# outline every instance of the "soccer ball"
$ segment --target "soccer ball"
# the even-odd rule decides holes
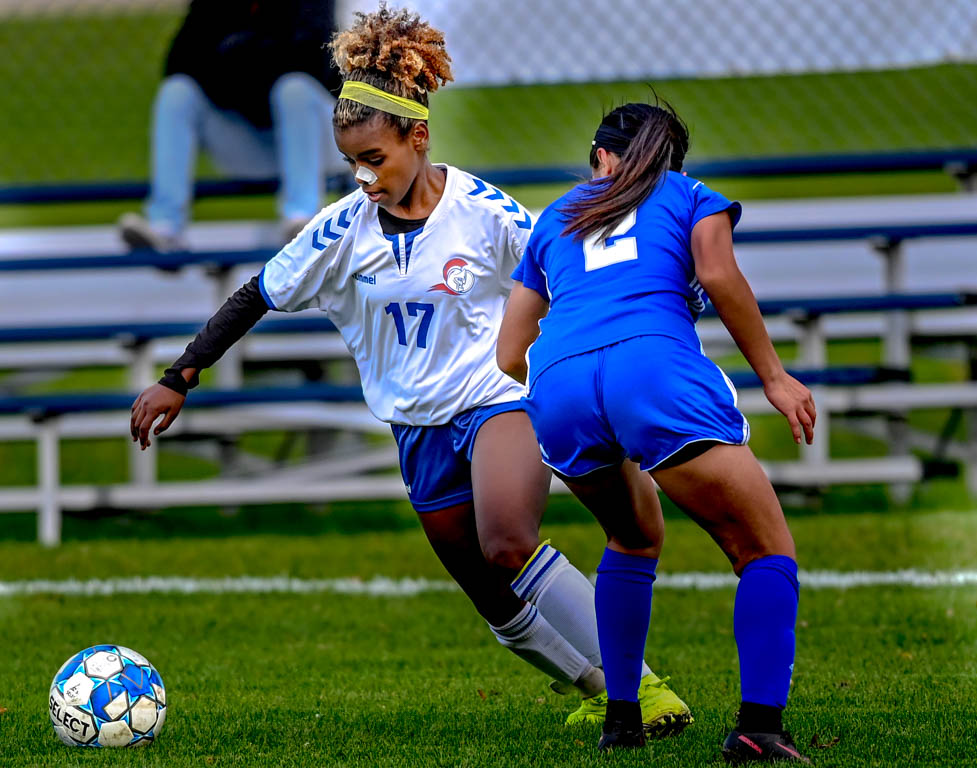
[[[113,645],[96,645],[79,652],[64,663],[52,681],[49,697],[49,712],[56,734],[64,744],[71,746],[108,747],[143,746],[150,744],[157,738],[164,724],[166,713],[166,695],[161,676],[148,660],[140,654],[125,647]]]

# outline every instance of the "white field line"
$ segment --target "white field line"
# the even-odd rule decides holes
[[[111,579],[71,580],[29,580],[0,582],[0,597],[31,595],[99,596],[129,594],[300,594],[325,593],[390,597],[405,597],[431,593],[457,591],[457,585],[450,581],[408,578],[394,579],[378,576],[368,580],[353,578],[329,579],[301,579],[284,576],[203,578],[154,576]],[[898,586],[922,588],[976,586],[977,570],[945,571],[925,571],[906,569],[895,571],[801,571],[800,576],[801,590],[844,589],[863,587]],[[656,589],[709,590],[734,588],[738,579],[731,573],[707,572],[661,573],[656,582]]]

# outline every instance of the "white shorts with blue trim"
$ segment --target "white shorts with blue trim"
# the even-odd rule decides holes
[[[723,372],[698,349],[685,342],[666,336],[644,335],[561,360],[537,375],[524,402],[537,436],[545,464],[566,477],[581,477],[602,467],[617,466],[626,459],[638,462],[643,470],[654,469],[686,446],[703,440],[738,445],[749,442],[749,423],[736,406],[736,390]]]

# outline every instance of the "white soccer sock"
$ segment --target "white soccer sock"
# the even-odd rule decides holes
[[[605,690],[603,671],[595,667],[558,632],[548,622],[534,605],[527,603],[515,617],[503,626],[490,626],[500,643],[538,669],[564,683],[576,686],[587,697]]]
[[[549,545],[548,540],[540,546],[512,583],[512,587],[518,596],[537,607],[550,624],[595,667],[602,668],[594,601],[595,590],[593,584],[558,550]],[[650,668],[644,663],[642,670],[642,677],[650,673]]]

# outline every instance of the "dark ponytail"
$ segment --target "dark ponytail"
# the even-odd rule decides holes
[[[689,146],[689,137],[686,125],[666,101],[656,105],[633,103],[619,107],[606,115],[598,128],[590,156],[591,167],[597,168],[597,149],[602,147],[621,156],[621,161],[616,171],[607,177],[593,181],[571,202],[565,205],[560,211],[567,221],[563,234],[580,240],[600,232],[608,234],[652,192],[667,170],[680,171]]]

